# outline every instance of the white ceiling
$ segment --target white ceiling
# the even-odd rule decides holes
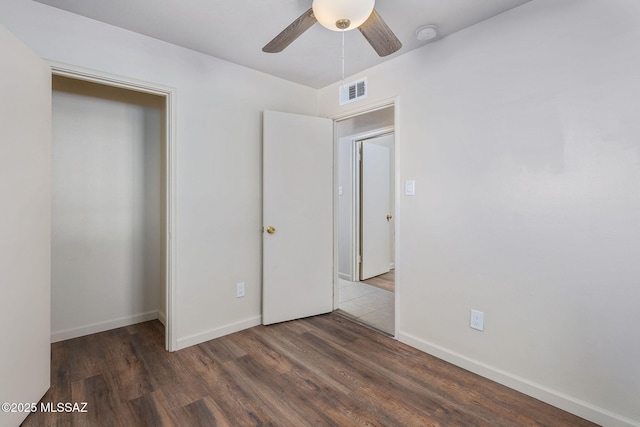
[[[279,77],[319,89],[341,79],[341,34],[326,29],[317,23],[279,54],[262,53],[261,48],[311,6],[311,0],[42,0],[35,0],[43,3],[232,62]],[[345,33],[345,74],[348,76],[424,45],[416,39],[415,32],[418,27],[431,24],[437,25],[442,36],[446,36],[525,3],[531,0],[376,0],[375,8],[404,45],[401,50],[385,58],[380,58],[357,30]]]

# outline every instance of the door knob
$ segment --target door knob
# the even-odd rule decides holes
[[[276,230],[273,226],[267,226],[266,229],[267,233],[272,234],[274,234]]]
[[[386,216],[387,221],[390,221],[393,217],[392,215],[388,214]]]

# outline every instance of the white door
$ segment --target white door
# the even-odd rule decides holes
[[[333,244],[334,240],[333,175],[333,120],[271,111],[265,111],[263,121],[263,324],[269,324],[326,313],[333,310]]]
[[[5,412],[5,403],[37,403],[50,386],[50,298],[51,146],[51,71],[49,66],[0,25],[0,51],[2,55],[0,62],[0,198],[2,205],[0,212],[0,290],[0,323],[3,327],[0,355],[0,402],[4,405],[0,416],[0,426],[18,426],[28,414],[19,407],[13,407],[17,412]]]
[[[389,142],[393,141],[393,135],[388,135],[362,141],[361,174],[361,251],[362,255],[360,281],[386,273],[390,270],[391,256],[391,229],[392,225],[390,168],[391,156]]]

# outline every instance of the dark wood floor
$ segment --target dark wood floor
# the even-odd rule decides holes
[[[394,293],[395,287],[395,270],[393,269],[388,272],[384,274],[377,276],[371,278],[363,281],[362,282]]]
[[[163,350],[163,326],[154,321],[52,344],[52,387],[42,402],[88,402],[87,413],[30,414],[23,426],[320,426],[594,426],[591,423],[441,361],[334,314],[266,326],[260,326],[172,353]]]

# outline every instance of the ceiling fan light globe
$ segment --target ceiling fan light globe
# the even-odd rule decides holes
[[[350,25],[344,31],[355,29],[365,22],[370,16],[375,4],[375,0],[313,0],[312,7],[314,15],[318,22],[325,27],[334,31],[340,31],[344,30],[337,26],[337,22],[344,20],[350,21]]]

